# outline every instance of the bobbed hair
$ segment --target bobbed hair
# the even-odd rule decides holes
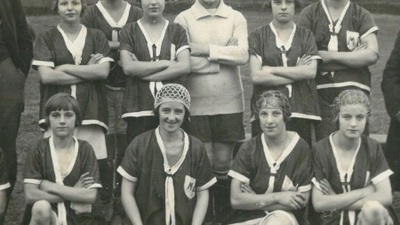
[[[259,97],[256,103],[256,107],[255,116],[258,120],[259,118],[259,114],[261,110],[268,107],[277,108],[283,111],[283,118],[286,124],[289,120],[290,122],[291,111],[291,107],[288,99],[284,93],[280,91],[276,90],[270,90],[262,93]]]
[[[81,18],[82,16],[85,12],[87,7],[86,0],[80,0],[82,5],[82,8],[80,16]],[[58,13],[58,4],[60,0],[56,0],[52,5],[53,6],[51,6],[54,12],[54,13]]]
[[[301,0],[294,0],[295,8],[295,10],[301,9],[303,6],[303,1]],[[271,9],[272,9],[272,1],[274,0],[267,0],[266,5],[265,3],[266,8]]]
[[[50,127],[49,117],[50,113],[54,111],[59,111],[61,110],[68,111],[70,110],[74,112],[76,116],[75,126],[80,126],[82,121],[81,112],[78,101],[73,97],[69,94],[65,93],[57,93],[48,99],[45,105],[45,114],[46,118],[45,121],[46,127]]]

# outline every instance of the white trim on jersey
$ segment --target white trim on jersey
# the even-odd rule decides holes
[[[248,184],[250,183],[250,179],[243,175],[239,173],[232,170],[231,169],[228,173],[228,176],[232,176],[231,177],[236,179],[240,181]]]
[[[50,67],[54,68],[55,66],[54,62],[48,61],[37,60],[33,60],[32,62],[32,66],[43,66]]]
[[[316,86],[316,89],[322,89],[333,88],[337,88],[351,86],[355,86],[360,88],[369,92],[371,91],[369,87],[363,84],[356,82],[352,81],[348,81],[346,82],[334,83],[320,84]]]
[[[301,113],[293,112],[292,111],[291,118],[299,118],[304,119],[315,120],[320,121],[322,120],[320,116],[310,115],[305,114]]]
[[[383,172],[371,179],[371,182],[375,185],[387,178],[391,175],[394,174],[392,170],[389,169]]]
[[[125,113],[121,116],[122,118],[135,117],[141,117],[150,116],[154,116],[153,111],[151,110],[143,110],[145,111],[133,112]]]
[[[204,186],[198,187],[197,186],[196,191],[201,191],[205,190],[209,188],[217,182],[217,181],[216,177],[213,177],[210,181],[203,185]]]
[[[312,185],[310,184],[303,186],[299,186],[297,189],[298,192],[307,192],[311,190],[312,189]]]
[[[176,52],[176,57],[183,51],[186,49],[190,49],[190,46],[188,45],[184,45],[180,47]]]
[[[6,183],[1,185],[0,186],[0,191],[3,190],[10,188],[11,186],[9,182]]]
[[[82,125],[98,125],[104,128],[108,131],[108,127],[105,123],[98,120],[92,119],[92,120],[90,119],[88,120],[82,120]]]
[[[375,32],[379,30],[380,29],[376,26],[375,26],[371,28],[366,32],[362,35],[361,35],[360,39],[362,39],[369,35],[370,34]]]
[[[97,64],[101,64],[105,62],[114,62],[114,60],[112,58],[108,57],[104,57],[102,58],[101,58]]]
[[[117,170],[118,173],[123,177],[128,180],[132,182],[137,182],[138,180],[138,178],[136,177],[134,177],[130,175],[129,175],[120,165]]]
[[[101,2],[100,0],[96,5],[96,6],[102,14],[104,18],[111,27],[116,27],[121,28],[126,24],[128,19],[131,6],[129,3],[127,3],[124,11],[121,17],[117,22],[115,21],[104,7]]]
[[[41,181],[42,180],[36,179],[30,179],[28,178],[23,180],[25,184],[26,183],[31,184],[35,184],[40,185]]]

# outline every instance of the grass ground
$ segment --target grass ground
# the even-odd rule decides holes
[[[18,154],[18,179],[12,197],[6,220],[6,225],[15,225],[21,223],[24,206],[24,201],[22,185],[22,170],[25,160],[25,154],[33,148],[38,140],[42,137],[37,125],[38,119],[39,93],[39,78],[38,73],[32,70],[28,77],[26,82],[25,93],[26,98],[25,103],[25,111],[22,116],[19,136],[17,140]],[[370,129],[371,133],[385,134],[388,131],[389,119],[386,113],[380,84],[382,79],[382,73],[393,46],[399,28],[400,16],[375,14],[374,16],[377,24],[380,29],[378,37],[380,52],[380,58],[377,64],[370,67],[372,74],[372,96],[373,110]],[[45,16],[29,16],[28,20],[37,34],[57,25],[58,20],[57,16],[47,15]],[[242,66],[242,77],[245,93],[246,104],[245,121],[244,125],[248,133],[250,131],[249,122],[250,113],[249,112],[249,102],[252,91],[252,87],[248,75],[248,66]],[[268,13],[245,11],[244,14],[248,21],[248,27],[250,31],[270,21],[272,16]],[[175,15],[166,15],[167,18],[172,20]],[[395,208],[400,211],[400,206]]]

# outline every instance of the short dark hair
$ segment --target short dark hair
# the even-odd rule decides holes
[[[294,0],[295,7],[296,11],[297,9],[301,9],[303,6],[303,1],[301,0]],[[268,7],[266,8],[272,9],[272,1],[274,0],[268,0],[266,4],[264,4]]]
[[[81,0],[82,9],[81,12],[80,17],[82,17],[82,16],[85,12],[87,7],[86,0]],[[55,5],[54,3],[52,7],[53,7],[54,14],[55,13],[59,12],[58,11],[58,4],[59,0],[55,0]]]
[[[81,113],[81,112],[78,101],[73,97],[69,94],[65,93],[57,93],[48,99],[45,105],[46,127],[49,127],[49,116],[51,112],[56,111],[64,110],[65,111],[71,110],[75,113],[76,117],[75,127],[81,125],[82,120]]]

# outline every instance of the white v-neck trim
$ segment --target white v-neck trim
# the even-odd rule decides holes
[[[147,45],[150,57],[153,58],[157,57],[159,55],[160,55],[162,44],[162,42],[164,39],[169,22],[168,20],[165,21],[165,25],[159,39],[155,42],[152,41],[144,28],[140,20],[138,20],[137,23],[143,34],[147,42]],[[155,45],[156,47],[156,56],[155,56],[153,55],[152,46]]]
[[[125,25],[126,25],[131,7],[132,6],[128,3],[126,3],[125,9],[122,16],[119,20],[120,21],[115,21],[109,13],[105,8],[101,2],[100,0],[97,4],[96,2],[96,6],[102,14],[104,18],[110,26],[115,28],[116,27],[121,28]]]
[[[359,138],[359,142],[357,146],[356,150],[354,154],[347,170],[344,170],[341,163],[340,159],[338,155],[338,151],[336,146],[334,144],[333,139],[333,135],[337,133],[336,131],[335,133],[333,133],[329,136],[329,140],[332,148],[333,154],[335,158],[336,165],[340,175],[340,178],[341,182],[350,182],[351,177],[353,173],[355,163],[358,153],[360,149],[361,143],[361,138]],[[346,181],[345,177],[346,173],[348,178]]]
[[[262,142],[264,154],[268,163],[268,164],[270,167],[274,167],[278,170],[279,170],[280,165],[287,157],[293,150],[298,141],[299,141],[300,137],[297,133],[294,133],[294,136],[287,147],[283,150],[283,152],[276,161],[272,156],[268,146],[266,142],[265,137],[264,135],[261,135]]]
[[[341,14],[337,22],[335,26],[334,23],[327,7],[324,0],[321,0],[321,3],[325,13],[328,19],[330,24],[329,25],[330,32],[339,33],[340,29],[341,29],[341,25],[347,11],[350,5],[350,1],[348,1]]]
[[[270,22],[270,27],[275,36],[276,43],[276,47],[282,50],[281,48],[284,47],[285,49],[285,51],[289,51],[289,50],[291,47],[293,41],[297,26],[295,25],[297,24],[293,24],[293,28],[289,38],[286,42],[282,41],[279,37],[276,29],[272,22]]]
[[[62,176],[58,160],[57,156],[57,152],[55,151],[53,135],[49,138],[49,142],[51,155],[54,171],[56,178],[58,177],[62,180],[70,174],[76,162],[77,157],[78,153],[79,145],[77,140],[74,136],[73,138],[75,142],[74,145],[74,150],[73,154],[74,154],[72,159],[65,174]]]
[[[184,136],[184,145],[182,154],[177,162],[172,166],[169,165],[163,140],[162,139],[160,132],[159,127],[155,129],[156,138],[157,142],[160,148],[161,152],[163,156],[164,162],[163,161],[164,167],[164,171],[169,174],[172,175],[180,168],[186,157],[189,147],[189,138],[187,134],[182,130],[181,130]]]
[[[87,34],[87,29],[83,24],[80,31],[77,37],[73,42],[69,40],[63,29],[58,24],[57,28],[58,30],[61,34],[68,50],[72,55],[76,66],[81,64],[83,48],[84,48]]]

